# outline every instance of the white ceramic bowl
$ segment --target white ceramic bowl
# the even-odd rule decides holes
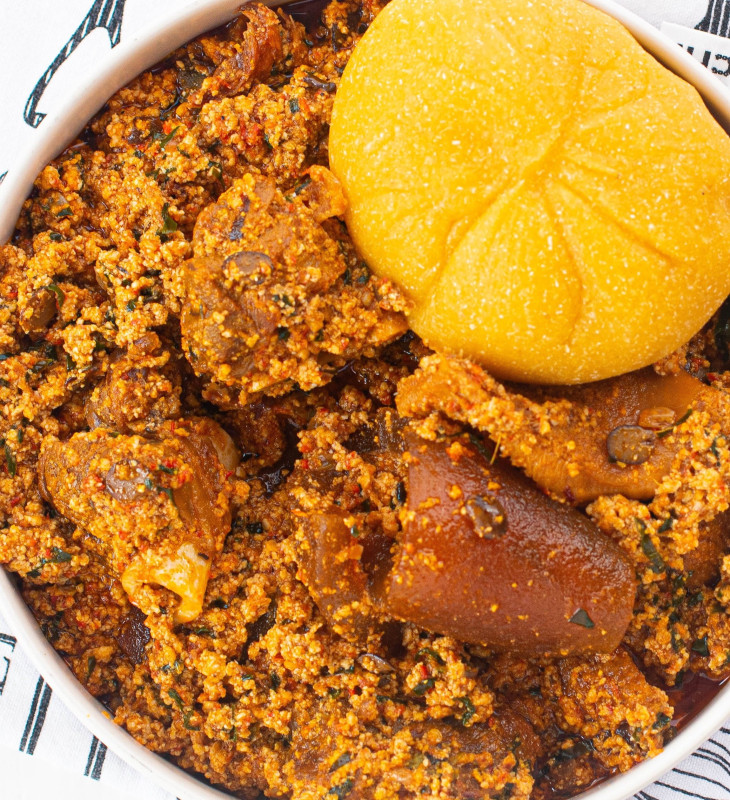
[[[188,40],[231,19],[243,0],[196,0],[122,42],[87,80],[79,84],[62,112],[46,119],[35,137],[32,150],[22,153],[0,187],[0,241],[6,241],[12,232],[22,204],[40,170],[62,150],[112,94],[139,73]],[[114,724],[105,708],[88,694],[47,641],[8,574],[0,568],[0,608],[13,628],[25,651],[67,706],[91,732],[132,765],[183,800],[222,800],[231,796],[212,788],[140,745],[125,731]],[[730,688],[728,684],[682,731],[660,755],[602,783],[581,795],[581,800],[623,800],[650,784],[695,750],[725,722],[730,708]],[[584,0],[621,21],[644,47],[669,68],[695,86],[723,125],[730,131],[730,91],[687,53],[640,18],[611,0]],[[279,0],[275,5],[283,5],[290,0]]]

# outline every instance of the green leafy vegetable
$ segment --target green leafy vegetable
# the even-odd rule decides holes
[[[164,203],[161,214],[163,220],[163,224],[162,228],[158,229],[157,234],[164,242],[166,237],[178,230],[178,223],[169,215],[169,203]]]
[[[709,651],[707,635],[706,635],[701,638],[694,641],[691,647],[692,651],[704,657],[709,656]]]
[[[433,688],[436,682],[436,678],[430,677],[419,682],[412,690],[415,695],[420,696],[424,695],[428,691]]]
[[[60,309],[63,305],[65,301],[65,293],[55,283],[51,283],[42,288],[54,294],[56,298],[57,307]]]
[[[461,702],[465,706],[465,710],[461,718],[462,725],[466,725],[471,719],[475,715],[476,711],[475,707],[472,702],[468,697],[464,696],[462,697],[458,697],[457,700]]]
[[[339,756],[337,758],[330,767],[328,771],[331,773],[336,771],[343,766],[349,763],[352,759],[352,755],[348,752],[344,752]]]
[[[171,130],[168,134],[165,134],[161,131],[157,133],[153,134],[153,139],[158,141],[161,149],[165,147],[172,139],[180,128],[180,126],[176,126],[175,128]]]
[[[569,622],[583,627],[591,630],[595,625],[593,621],[584,609],[580,608],[571,616]]]

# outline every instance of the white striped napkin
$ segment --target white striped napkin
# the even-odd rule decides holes
[[[3,113],[0,117],[0,182],[14,164],[14,155],[33,144],[33,138],[44,118],[53,115],[76,80],[103,60],[114,58],[114,46],[155,17],[173,14],[181,0],[66,0],[62,3],[50,3],[46,0],[25,0],[21,3],[0,0],[0,74],[2,78]],[[98,799],[105,798],[105,787],[120,787],[139,800],[173,800],[171,795],[151,783],[107,749],[106,745],[93,737],[53,693],[52,687],[33,668],[4,618],[0,614],[0,797],[12,800],[22,795],[19,780],[5,765],[10,763],[11,751],[24,753],[55,774],[65,770],[98,782]],[[661,29],[723,80],[730,82],[730,0],[619,0],[623,5]],[[730,723],[678,767],[637,796],[643,800],[683,800],[687,798],[730,800]],[[66,790],[62,779],[54,781],[54,800],[75,800],[74,789]]]

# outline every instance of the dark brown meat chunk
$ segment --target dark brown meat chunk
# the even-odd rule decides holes
[[[192,620],[200,611],[212,557],[219,552],[231,522],[230,502],[231,488],[227,478],[238,459],[229,437],[213,421],[201,419],[163,425],[158,429],[156,438],[120,435],[102,427],[88,433],[77,433],[64,443],[54,438],[44,439],[38,468],[43,495],[60,513],[107,545],[112,563],[133,603],[147,613],[157,604],[150,594],[150,583],[166,587],[182,598],[175,615],[180,622]]]
[[[611,652],[620,643],[632,616],[635,585],[631,561],[581,513],[551,500],[504,462],[489,463],[465,438],[431,443],[412,438],[408,450],[408,498],[401,538],[392,571],[385,583],[383,606],[391,615],[461,640],[530,655],[563,655],[581,652]]]
[[[181,320],[185,351],[196,373],[214,381],[212,400],[216,392],[242,405],[250,395],[263,391],[278,395],[296,385],[306,390],[328,383],[336,369],[358,354],[368,355],[405,332],[404,301],[389,283],[375,278],[357,260],[338,223],[324,218],[344,211],[344,199],[334,178],[324,168],[311,168],[309,191],[285,197],[271,179],[246,176],[199,216],[194,238],[195,257],[184,265],[184,300]]]
[[[662,377],[649,369],[578,387],[550,387],[539,390],[521,388],[530,395],[508,390],[475,364],[447,356],[435,355],[425,360],[416,374],[399,385],[398,408],[406,416],[422,417],[436,411],[487,432],[511,461],[557,498],[582,505],[601,495],[622,494],[629,498],[646,499],[653,497],[659,484],[669,470],[682,442],[667,435],[694,410],[708,411],[715,420],[730,419],[730,402],[724,394],[683,372]]]
[[[178,366],[169,350],[161,349],[159,337],[150,333],[135,342],[125,351],[117,350],[111,358],[111,362],[104,381],[97,387],[86,402],[85,415],[90,427],[110,427],[122,432],[136,428],[140,429],[154,427],[164,420],[177,418],[180,414],[181,379]]]

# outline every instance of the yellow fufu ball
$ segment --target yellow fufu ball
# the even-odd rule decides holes
[[[587,382],[634,370],[670,353],[698,331],[730,292],[730,140],[710,115],[696,91],[649,56],[617,21],[578,0],[391,0],[355,48],[336,96],[330,135],[331,167],[342,183],[349,203],[347,222],[357,248],[376,273],[396,281],[412,299],[411,327],[434,348],[474,358],[502,379],[551,383]]]

